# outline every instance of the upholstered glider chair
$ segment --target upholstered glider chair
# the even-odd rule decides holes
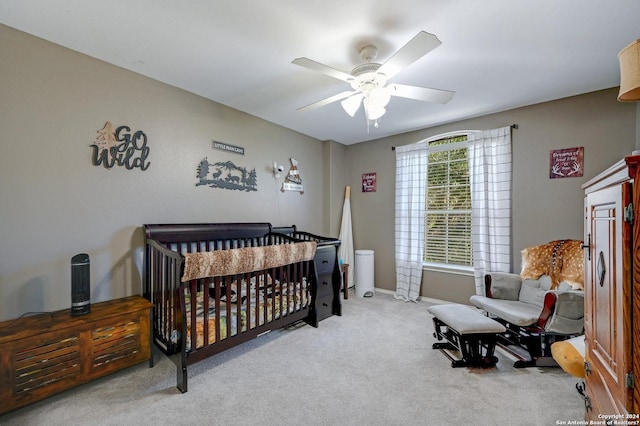
[[[561,282],[555,290],[551,290],[551,279],[544,274],[538,279],[521,279],[520,275],[512,273],[492,273],[485,275],[485,296],[475,295],[470,298],[471,303],[484,311],[486,315],[503,324],[508,330],[499,337],[498,343],[518,359],[513,366],[517,368],[533,366],[548,366],[557,365],[552,356],[550,347],[552,343],[574,337],[584,333],[584,292],[580,290],[573,290],[571,286],[565,282]]]

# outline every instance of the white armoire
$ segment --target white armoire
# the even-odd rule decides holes
[[[585,264],[585,367],[586,373],[585,382],[586,392],[585,403],[587,420],[601,421],[607,416],[617,420],[638,420],[637,415],[640,411],[640,383],[638,374],[640,370],[640,217],[640,156],[630,156],[620,161],[583,185],[585,193],[585,222],[584,226]]]

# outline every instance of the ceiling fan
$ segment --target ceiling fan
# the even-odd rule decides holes
[[[353,118],[362,103],[367,121],[375,121],[377,126],[377,120],[384,115],[391,96],[395,96],[429,102],[446,103],[451,100],[455,92],[444,90],[399,84],[387,84],[387,82],[406,67],[419,59],[440,45],[440,41],[435,35],[421,31],[383,64],[373,62],[377,56],[377,48],[372,45],[367,45],[358,51],[364,63],[355,67],[349,74],[304,57],[295,59],[292,63],[314,71],[317,71],[350,84],[353,90],[344,91],[330,97],[299,108],[300,111],[311,110],[339,101],[346,112]]]

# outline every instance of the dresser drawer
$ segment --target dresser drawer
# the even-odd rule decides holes
[[[316,312],[318,321],[322,320],[332,315],[333,294],[319,297],[316,297],[315,304]]]
[[[318,276],[317,290],[316,293],[317,297],[328,296],[333,296],[332,275],[333,274],[329,273]]]
[[[316,252],[315,258],[315,262],[316,273],[320,275],[333,272],[335,263],[336,250],[334,246],[328,246],[326,247],[319,247]]]

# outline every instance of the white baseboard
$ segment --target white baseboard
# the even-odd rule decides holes
[[[421,295],[417,302],[423,302],[431,304],[447,304],[456,303],[454,302],[448,301],[434,298],[430,298],[422,296]],[[392,296],[395,295],[395,291],[386,289],[379,288],[375,287],[374,290],[376,293],[380,293],[392,295]]]

